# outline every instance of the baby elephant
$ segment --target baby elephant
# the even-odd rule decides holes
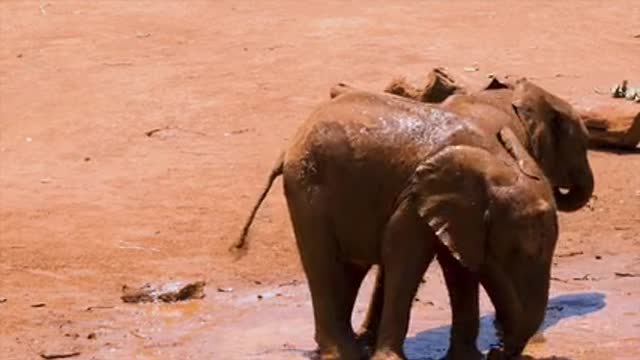
[[[316,338],[322,359],[359,359],[367,356],[356,340],[350,321],[356,295],[364,276],[373,264],[380,264],[385,270],[380,316],[372,359],[404,359],[403,344],[407,330],[411,304],[423,274],[436,254],[446,253],[450,259],[482,282],[494,305],[503,336],[504,353],[508,357],[518,355],[542,322],[548,298],[551,262],[558,234],[554,194],[542,171],[507,127],[489,135],[471,120],[436,107],[392,95],[352,91],[319,106],[299,130],[290,145],[278,160],[260,197],[248,219],[235,249],[245,249],[247,233],[256,212],[277,176],[283,175],[284,189],[299,251],[312,296]]]

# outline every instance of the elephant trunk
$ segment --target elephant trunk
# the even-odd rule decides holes
[[[561,192],[559,187],[554,187],[554,195],[558,209],[559,210],[565,212],[573,212],[583,207],[590,199],[594,189],[594,180],[592,172],[587,161],[586,166],[583,166],[581,170],[571,173],[570,180],[570,186],[567,193]]]
[[[550,281],[550,275],[549,266],[531,265],[522,273],[516,268],[512,273],[518,274],[513,278],[503,273],[496,276],[492,274],[492,280],[497,280],[501,283],[499,287],[495,287],[493,282],[482,282],[496,309],[496,324],[497,336],[501,341],[507,358],[516,357],[521,354],[531,337],[537,332],[544,321],[548,300]],[[533,272],[528,276],[523,275],[529,272]]]
[[[530,289],[527,290],[527,297],[522,299],[523,307],[526,311],[522,318],[520,331],[522,348],[524,347],[530,338],[534,336],[539,330],[544,321],[548,302],[550,281],[549,280],[550,274],[549,277],[542,281],[529,282]]]
[[[503,315],[498,311],[496,312],[498,337],[501,339],[505,355],[509,359],[518,357],[522,352],[526,346],[530,338],[533,337],[543,323],[545,317],[548,300],[548,290],[534,294],[528,299],[519,301],[520,306],[517,307],[520,311],[515,319]]]

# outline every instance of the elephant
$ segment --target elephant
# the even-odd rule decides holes
[[[442,69],[434,69],[429,75],[425,86],[419,89],[402,79],[394,80],[385,88],[385,92],[422,102],[438,104],[441,108],[475,120],[475,124],[490,134],[504,127],[510,128],[542,169],[554,188],[554,196],[559,210],[567,212],[576,211],[585,205],[592,195],[594,184],[593,175],[587,156],[588,132],[580,118],[569,104],[527,80],[503,81],[493,78],[479,90],[473,91],[457,82]],[[443,271],[453,309],[450,347],[446,357],[450,359],[476,359],[482,357],[475,344],[478,333],[478,281],[465,269],[449,259],[444,253],[437,256]],[[359,342],[370,345],[375,341],[377,326],[380,319],[383,288],[383,268],[379,269],[368,313],[358,333]],[[344,84],[338,84],[331,89],[331,98],[357,90]]]
[[[282,176],[286,200],[298,250],[311,293],[315,326],[315,339],[322,359],[358,359],[368,356],[357,340],[350,322],[353,306],[362,280],[372,265],[377,264],[385,271],[379,305],[379,320],[376,324],[373,360],[405,359],[402,347],[407,330],[412,301],[423,274],[435,256],[455,264],[468,278],[455,276],[446,284],[465,291],[474,290],[466,284],[483,285],[496,308],[505,355],[517,357],[543,320],[548,299],[551,263],[558,235],[557,211],[553,189],[545,174],[518,139],[516,133],[507,126],[490,135],[472,119],[441,108],[388,94],[350,91],[318,106],[296,133],[291,143],[279,156],[258,199],[245,223],[240,238],[230,248],[243,254],[248,248],[248,232],[257,211],[278,176]],[[470,311],[459,312],[462,319],[476,316],[473,305]],[[454,297],[453,310],[467,300]]]
[[[594,181],[587,155],[588,132],[580,118],[568,103],[525,79],[520,79],[512,83],[492,79],[482,91],[469,92],[441,71],[434,71],[430,75],[427,86],[419,91],[402,82],[394,81],[384,91],[423,102],[438,103],[440,108],[471,120],[488,135],[495,133],[502,128],[508,128],[516,135],[517,140],[537,163],[553,186],[554,195],[558,210],[566,212],[576,211],[587,203],[593,193]],[[447,355],[448,359],[477,359],[482,357],[476,346],[479,323],[478,294],[478,280],[465,268],[460,266],[444,253],[438,256],[448,289],[453,310],[452,317],[451,344]],[[381,313],[384,268],[380,267],[368,313],[358,333],[359,340],[371,346],[375,340]],[[340,84],[332,89],[331,98],[356,90],[344,84]]]

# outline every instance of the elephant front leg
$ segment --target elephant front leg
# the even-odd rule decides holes
[[[382,266],[379,266],[376,276],[371,298],[366,316],[357,334],[357,339],[361,346],[363,346],[369,349],[373,349],[375,345],[382,312],[383,299],[384,293],[384,274]]]
[[[414,297],[424,273],[435,254],[435,236],[419,216],[411,201],[405,201],[392,217],[387,226],[382,243],[381,261],[384,272],[383,284],[384,288],[382,312],[373,360],[394,360],[406,358],[403,351],[403,345],[408,328],[410,312]]]
[[[467,360],[482,359],[484,355],[477,349],[476,342],[479,330],[479,300],[478,296],[479,288],[479,281],[477,276],[463,266],[451,255],[447,249],[440,248],[437,257],[442,269],[449,294],[450,302],[452,310],[452,324],[450,336],[450,346],[445,359],[450,360],[458,359]]]

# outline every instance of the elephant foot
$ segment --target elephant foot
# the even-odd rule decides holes
[[[358,347],[352,347],[340,348],[336,347],[322,348],[318,347],[310,354],[309,358],[313,360],[362,360],[367,359],[371,356],[363,350]]]
[[[495,347],[491,348],[487,355],[487,360],[506,360],[525,359],[529,359],[530,357],[522,355],[522,348],[517,351],[509,351],[502,348]]]
[[[487,360],[504,360],[508,359],[508,358],[502,349],[494,348],[492,348],[487,355]]]
[[[440,360],[480,360],[485,359],[483,355],[474,345],[470,345],[460,346],[452,345],[448,351],[446,356]]]
[[[372,360],[406,360],[406,358],[403,353],[399,353],[389,350],[377,350],[371,359]]]
[[[372,331],[368,329],[360,330],[356,335],[356,340],[358,344],[361,348],[366,349],[370,356],[372,352],[375,347],[376,339],[376,334]]]

